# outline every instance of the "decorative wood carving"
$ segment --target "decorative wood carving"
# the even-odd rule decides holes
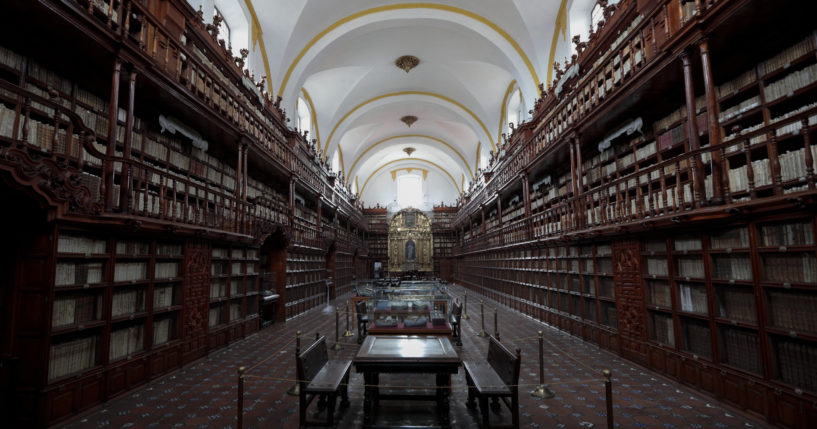
[[[80,214],[97,215],[102,212],[102,205],[91,197],[92,191],[82,184],[82,174],[70,167],[51,158],[42,157],[14,147],[0,148],[0,170],[5,170],[11,173],[18,185],[33,188],[35,192],[46,198],[50,205],[59,206],[67,203],[68,211]]]
[[[613,243],[615,295],[617,303],[618,323],[619,332],[623,336],[646,341],[647,335],[646,322],[644,318],[645,311],[640,259],[640,241],[620,241]]]
[[[187,360],[202,356],[206,353],[207,345],[207,334],[209,314],[209,293],[210,279],[211,249],[208,244],[202,243],[189,242],[185,244],[184,279],[184,313],[183,336],[185,340],[185,355]]]

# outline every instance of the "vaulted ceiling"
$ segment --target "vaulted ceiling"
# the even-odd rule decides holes
[[[588,17],[595,0],[453,0],[418,3],[360,0],[243,0],[252,20],[252,46],[264,52],[261,58],[271,94],[282,96],[282,105],[293,119],[299,102],[308,104],[312,121],[310,138],[314,138],[329,161],[338,158],[339,169],[369,205],[391,201],[395,195],[384,195],[386,187],[372,185],[377,182],[391,181],[396,170],[412,168],[428,170],[429,182],[435,184],[434,202],[452,203],[501,141],[508,117],[504,107],[517,88],[522,92],[522,112],[528,112],[538,95],[537,85],[551,80],[552,64],[570,55],[568,14]],[[420,62],[407,72],[394,65],[399,56],[415,56]],[[410,125],[400,119],[408,115],[418,118]],[[416,150],[408,155],[404,150],[409,146]]]

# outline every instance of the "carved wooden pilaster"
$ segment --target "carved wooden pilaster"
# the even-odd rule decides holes
[[[646,348],[647,331],[640,252],[640,241],[615,241],[612,246],[614,261],[614,278],[617,313],[618,329],[620,335],[619,346],[623,355],[639,362],[646,362]]]
[[[184,269],[183,298],[184,302],[183,331],[182,337],[185,341],[184,350],[184,361],[188,362],[205,355],[207,351],[207,339],[209,316],[209,298],[211,255],[211,248],[208,244],[202,243],[189,242],[185,244],[184,257]]]

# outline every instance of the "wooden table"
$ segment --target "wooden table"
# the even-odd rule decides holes
[[[352,362],[357,372],[364,374],[365,385],[364,396],[364,427],[369,428],[373,426],[375,418],[375,412],[379,399],[432,400],[437,403],[437,414],[443,428],[450,428],[450,376],[457,373],[461,361],[447,336],[368,335]],[[380,373],[403,373],[436,374],[436,390],[434,395],[379,394],[379,377]]]

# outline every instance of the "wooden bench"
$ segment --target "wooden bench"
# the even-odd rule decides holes
[[[367,330],[369,322],[368,314],[367,305],[366,301],[358,301],[355,305],[355,314],[357,321],[358,338],[357,340],[358,344],[361,344],[365,338],[367,334]]]
[[[297,376],[300,384],[299,407],[299,428],[310,426],[334,426],[334,416],[336,400],[339,392],[342,396],[341,407],[349,406],[348,395],[348,386],[351,364],[350,360],[329,360],[325,336],[323,336],[298,355],[296,360]],[[320,398],[317,404],[319,410],[326,408],[327,417],[324,423],[307,421],[307,409],[309,405],[316,397]]]
[[[463,363],[468,389],[468,396],[467,407],[472,408],[476,407],[475,398],[478,398],[482,419],[482,428],[490,428],[488,399],[492,399],[491,408],[498,413],[501,409],[497,400],[501,399],[510,410],[512,414],[512,425],[503,427],[519,428],[519,417],[518,384],[521,360],[521,351],[517,349],[515,355],[497,340],[492,335],[489,339],[488,355],[486,361]]]
[[[461,335],[461,323],[462,305],[457,301],[453,306],[449,318],[449,322],[451,326],[453,333],[453,337],[456,341],[456,346],[462,346]]]

